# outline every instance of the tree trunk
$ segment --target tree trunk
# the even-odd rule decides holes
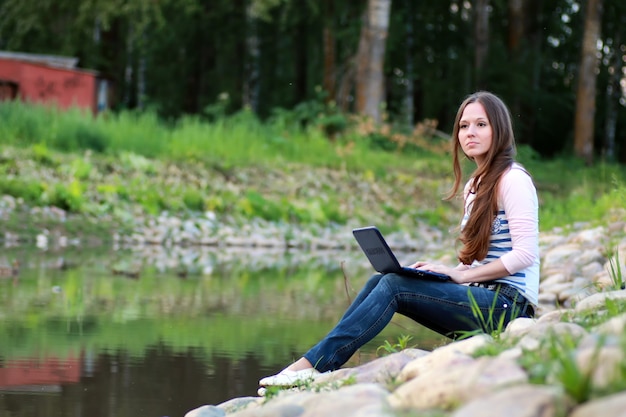
[[[257,27],[256,18],[252,12],[252,5],[249,5],[246,10],[246,53],[244,61],[244,82],[242,90],[243,95],[242,100],[243,107],[249,107],[253,112],[258,113],[259,107],[259,84],[260,72],[259,67],[260,53],[259,40],[257,34]]]
[[[356,109],[357,113],[370,117],[378,124],[382,119],[381,105],[383,102],[385,93],[383,68],[390,13],[391,0],[368,0],[367,10],[361,31],[357,64]]]
[[[526,15],[524,5],[524,0],[509,0],[508,7],[508,16],[509,20],[508,35],[508,49],[511,54],[518,51],[525,33],[525,29]]]
[[[414,0],[406,0],[407,13],[405,26],[406,40],[405,54],[406,64],[404,77],[406,81],[406,85],[404,103],[404,111],[406,115],[406,122],[408,126],[413,126],[415,122],[415,103],[414,98],[415,86],[414,81],[415,77],[414,70]]]
[[[597,43],[600,35],[602,0],[588,0],[585,21],[582,48],[582,54],[578,82],[575,119],[574,144],[575,154],[583,159],[587,165],[591,165],[593,161],[594,143],[594,127],[596,84],[597,71],[599,66]]]
[[[604,155],[608,161],[615,161],[616,157],[616,128],[618,116],[618,108],[621,95],[620,79],[622,74],[622,54],[619,48],[621,44],[619,31],[614,38],[613,47],[613,61],[609,68],[609,77],[606,90],[606,114],[605,118]]]
[[[515,68],[520,77],[519,82],[511,83],[509,90],[510,99],[509,106],[513,115],[521,121],[516,127],[518,131],[516,137],[519,144],[527,144],[532,145],[535,137],[539,96],[542,59],[542,44],[544,40],[544,27],[542,14],[543,0],[508,0],[508,24],[507,40],[508,62],[511,68]]]
[[[146,63],[145,52],[141,51],[139,60],[138,64],[137,79],[137,88],[136,86],[137,93],[137,97],[136,101],[138,110],[144,110],[145,106],[146,90]]]
[[[323,54],[324,58],[323,81],[323,88],[327,93],[326,102],[336,99],[336,52],[335,45],[336,43],[334,27],[334,0],[324,0],[324,16],[323,39]]]
[[[134,57],[133,38],[132,30],[133,28],[132,24],[129,24],[129,28],[126,37],[126,56],[124,76],[124,98],[123,100],[124,104],[127,108],[131,108],[134,103],[132,102],[133,80],[133,61]]]
[[[308,59],[309,55],[308,40],[308,36],[309,28],[306,19],[302,19],[297,24],[293,36],[296,41],[294,44],[295,72],[293,103],[296,104],[304,101],[308,99],[307,92],[308,70]]]
[[[478,88],[484,88],[483,70],[489,47],[489,0],[476,0],[475,3],[474,19],[475,41],[475,64],[476,84]]]

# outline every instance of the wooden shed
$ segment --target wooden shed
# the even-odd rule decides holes
[[[111,87],[108,80],[95,71],[77,68],[78,59],[69,57],[0,51],[0,100],[20,100],[31,102],[57,105],[60,109],[67,109],[71,107],[77,107],[91,110],[95,114],[110,107]]]

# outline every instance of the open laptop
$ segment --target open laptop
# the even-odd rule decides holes
[[[430,279],[444,281],[451,279],[448,275],[412,268],[405,266],[401,266],[379,230],[374,226],[359,228],[353,230],[353,235],[375,270],[381,273],[393,273],[425,279]]]

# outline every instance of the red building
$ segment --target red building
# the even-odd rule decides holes
[[[37,359],[35,358],[28,358],[10,359],[3,362],[0,367],[0,391],[10,390],[31,389],[35,387],[41,387],[39,389],[60,390],[60,385],[80,382],[82,367],[82,357],[70,353],[68,358],[46,357]]]
[[[74,107],[90,109],[94,114],[110,106],[110,83],[94,71],[77,68],[78,58],[73,58],[25,53],[5,52],[0,52],[0,101],[18,99],[28,102],[51,104],[56,105],[63,109]]]

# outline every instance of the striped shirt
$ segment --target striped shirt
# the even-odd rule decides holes
[[[511,168],[503,174],[498,190],[498,213],[492,225],[492,230],[488,252],[485,259],[473,261],[472,267],[483,265],[498,259],[502,261],[509,275],[494,280],[517,288],[534,306],[538,303],[538,295],[540,274],[538,216],[538,200],[536,190],[531,178],[521,166],[515,163]],[[471,191],[472,179],[465,186],[464,194],[465,200],[465,213],[460,227],[464,227],[467,222],[475,196]]]

